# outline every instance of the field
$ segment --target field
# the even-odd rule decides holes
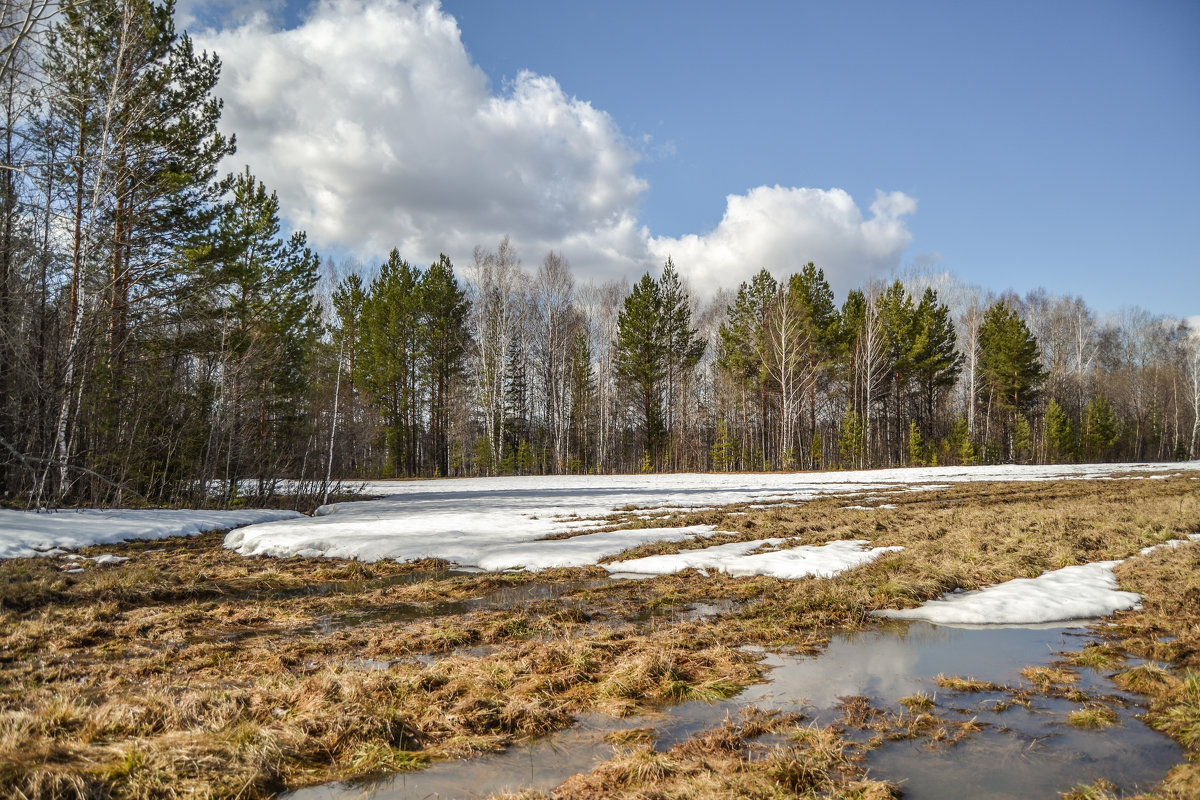
[[[526,506],[496,509],[493,516],[510,561],[547,533],[558,543],[621,531],[690,527],[698,534],[667,541],[655,533],[619,557],[621,561],[774,538],[778,552],[853,539],[891,550],[830,577],[796,579],[692,569],[630,581],[610,577],[611,541],[577,565],[532,571],[462,572],[443,556],[404,563],[311,557],[336,537],[301,535],[285,519],[226,537],[222,532],[79,549],[81,556],[112,555],[129,560],[73,561],[43,557],[0,560],[0,797],[269,797],[297,787],[416,770],[450,759],[479,756],[567,728],[584,715],[632,719],[684,701],[720,701],[771,677],[765,653],[820,654],[833,636],[885,626],[872,612],[913,607],[957,589],[971,590],[1074,565],[1113,560],[1121,589],[1141,594],[1142,608],[1118,612],[1091,643],[1052,666],[1031,667],[1020,686],[974,686],[970,675],[943,674],[936,680],[947,692],[994,691],[1017,704],[1034,696],[1070,697],[1078,674],[1100,672],[1147,699],[1146,722],[1178,741],[1184,755],[1154,792],[1163,798],[1200,796],[1200,546],[1140,550],[1200,532],[1200,482],[1191,470],[1163,475],[1111,472],[1104,479],[972,480],[879,481],[793,498],[713,491],[698,510],[619,495],[620,508],[563,500],[564,507],[591,509],[584,520],[532,520]],[[953,743],[979,734],[944,711],[937,697],[916,694],[893,712],[850,697],[840,720],[819,725],[779,711],[746,712],[668,747],[655,745],[653,733],[634,729],[612,736],[610,757],[553,790],[553,797],[891,797],[900,789],[863,768],[871,750],[899,737]],[[1071,726],[1103,728],[1113,717],[1103,699],[1080,693]],[[269,547],[304,550],[290,558],[241,555],[263,530],[281,533]],[[1077,798],[1114,796],[1117,787],[1099,780],[1074,791]],[[412,539],[399,530],[386,546],[373,539],[357,558]]]

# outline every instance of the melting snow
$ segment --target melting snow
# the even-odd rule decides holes
[[[233,511],[205,511],[162,509],[113,510],[66,510],[50,512],[28,512],[0,509],[0,558],[61,555],[66,550],[97,544],[110,544],[132,539],[153,540],[174,536],[195,535],[206,531],[303,516],[295,511],[253,509]]]
[[[1016,579],[979,590],[952,593],[913,609],[878,611],[879,616],[901,619],[918,619],[940,624],[1031,624],[1100,617],[1119,611],[1139,607],[1141,598],[1136,593],[1119,591],[1113,569],[1120,561],[1105,561],[1068,567],[1048,572],[1032,579]]]
[[[1123,562],[1116,560],[1064,567],[1031,579],[1017,579],[974,591],[956,591],[912,609],[877,611],[878,616],[902,619],[915,619],[944,624],[1031,624],[1102,617],[1118,611],[1140,608],[1141,596],[1135,593],[1120,590],[1112,568]],[[1200,540],[1200,534],[1192,534],[1186,539],[1178,539],[1142,549],[1138,555],[1145,555],[1161,549],[1171,549]]]
[[[787,579],[798,579],[808,577],[830,577],[873,560],[883,553],[903,550],[899,547],[870,548],[867,540],[834,541],[820,546],[807,545],[755,553],[760,548],[775,547],[788,540],[776,538],[744,542],[738,542],[666,555],[652,556],[604,565],[610,572],[640,574],[672,574],[688,568],[720,571],[736,577],[741,576],[761,575]]]
[[[979,480],[1045,481],[1066,478],[1105,478],[1114,473],[1149,472],[1163,467],[1149,464],[1073,465],[950,467],[809,473],[737,473],[589,476],[547,476],[364,483],[361,492],[384,495],[381,499],[324,506],[315,517],[256,525],[229,533],[225,546],[247,555],[342,557],[364,560],[440,558],[462,566],[479,566],[492,553],[506,568],[524,563],[543,569],[536,554],[545,550],[549,559],[566,558],[571,546],[541,540],[550,535],[578,531],[627,507],[644,513],[727,506],[733,504],[771,504],[853,492],[913,491]],[[656,539],[639,539],[635,543],[668,539],[667,529],[661,529]],[[613,553],[607,546],[595,552]],[[1200,462],[1183,468],[1200,469]],[[647,528],[636,536],[649,536]]]
[[[597,564],[600,559],[620,553],[642,544],[665,541],[674,542],[712,534],[715,526],[702,525],[676,528],[650,528],[588,534],[565,539],[513,543],[482,548],[476,565],[485,570],[494,571],[520,568],[532,571],[560,567],[577,567]]]

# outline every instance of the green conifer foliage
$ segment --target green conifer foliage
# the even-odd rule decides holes
[[[985,387],[994,395],[995,402],[1012,412],[1025,412],[1034,408],[1038,398],[1038,390],[1047,375],[1041,363],[1037,341],[1017,312],[1001,301],[994,304],[987,310],[980,331],[980,370]]]
[[[313,294],[318,278],[318,259],[307,247],[303,232],[281,239],[278,197],[246,170],[233,180],[230,200],[224,207],[217,226],[218,248],[223,257],[216,278],[219,315],[225,326],[223,350],[229,354],[232,377],[231,407],[235,420],[231,427],[226,479],[253,475],[259,480],[259,492],[268,491],[268,482],[294,465],[292,449],[307,433],[310,394],[306,389],[320,330],[320,313]]]
[[[641,418],[644,450],[652,463],[661,451],[665,430],[662,406],[663,384],[668,374],[669,342],[667,320],[663,312],[663,298],[658,283],[646,272],[627,297],[618,316],[618,331],[615,349],[615,363],[617,375],[628,388]]]
[[[1074,434],[1072,425],[1070,420],[1056,399],[1052,398],[1046,408],[1043,425],[1046,450],[1046,460],[1050,463],[1059,463],[1072,461],[1075,449]]]
[[[956,334],[948,306],[938,302],[937,294],[932,288],[927,288],[914,312],[911,345],[909,349],[908,360],[916,377],[922,421],[926,433],[933,435],[939,400],[944,391],[955,385],[961,372],[962,355],[956,350]]]
[[[372,283],[362,312],[364,343],[362,358],[362,370],[365,382],[382,416],[388,457],[387,468],[391,474],[416,475],[418,467],[417,367],[421,318],[420,297],[421,275],[394,248]]]
[[[1108,400],[1102,395],[1097,395],[1088,403],[1085,413],[1083,443],[1086,456],[1089,461],[1107,461],[1111,459],[1113,450],[1118,441],[1120,432],[1119,422]]]
[[[432,474],[445,477],[450,474],[450,418],[454,385],[460,377],[467,346],[466,321],[469,305],[464,291],[459,285],[450,259],[442,254],[421,277],[417,300],[420,306],[420,327],[417,354],[428,400],[429,456]]]

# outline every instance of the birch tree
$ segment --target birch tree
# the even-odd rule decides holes
[[[473,375],[484,431],[481,454],[486,474],[496,474],[503,457],[503,437],[507,419],[506,392],[509,380],[509,353],[518,335],[522,301],[520,296],[527,279],[508,237],[504,237],[493,252],[476,247],[471,278],[469,329],[474,342]]]
[[[549,435],[549,449],[553,457],[553,472],[563,472],[566,466],[570,420],[570,364],[574,350],[575,330],[577,323],[574,305],[574,283],[567,260],[561,254],[551,251],[539,266],[534,282],[534,306],[537,329],[535,340],[538,377],[541,385],[545,424]]]

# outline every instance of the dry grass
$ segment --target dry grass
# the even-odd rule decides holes
[[[1097,730],[1119,725],[1119,719],[1115,711],[1105,705],[1093,703],[1067,714],[1067,723],[1076,728]]]
[[[728,798],[824,797],[881,800],[899,796],[894,786],[862,778],[856,762],[857,754],[834,729],[804,726],[795,715],[768,714],[749,709],[740,716],[661,753],[642,743],[622,751],[587,774],[573,776],[553,792],[555,800],[590,800],[594,798]],[[755,740],[768,733],[785,739],[785,744],[771,745],[759,744]],[[512,800],[550,797],[544,794],[528,792],[509,796]]]
[[[564,727],[581,711],[633,714],[667,703],[725,698],[759,677],[761,668],[743,646],[754,645],[812,652],[835,630],[873,624],[870,612],[1071,564],[1133,555],[1142,547],[1200,529],[1200,498],[1187,477],[1159,480],[971,485],[888,497],[896,509],[846,510],[855,500],[828,498],[803,505],[709,510],[671,518],[672,524],[714,524],[733,533],[724,540],[790,536],[803,545],[857,537],[906,549],[833,579],[794,581],[688,573],[634,582],[608,582],[599,568],[531,574],[460,575],[435,562],[411,565],[245,558],[221,549],[219,535],[89,549],[131,557],[119,566],[88,564],[75,576],[48,558],[0,561],[0,797],[268,797],[282,788],[417,768],[433,759],[484,752]],[[863,779],[855,750],[834,728],[806,728],[793,719],[762,716],[737,720],[661,754],[637,735],[618,743],[626,749],[591,775],[569,780],[562,797],[892,797],[895,788]],[[1135,558],[1117,571],[1125,587],[1146,594],[1145,610],[1121,615],[1111,643],[1083,650],[1071,665],[1118,670],[1123,653],[1154,662],[1122,671],[1117,680],[1154,698],[1149,720],[1196,753],[1200,730],[1200,547]],[[951,726],[922,701],[897,716],[850,697],[843,706],[844,723],[890,738],[918,736],[949,743],[970,732],[972,722]],[[1069,672],[1060,669],[1026,675],[1035,687],[1069,696]],[[1189,763],[1163,783],[1162,797],[1181,797],[1200,780]],[[731,603],[719,620],[689,621],[680,613],[692,601]],[[938,685],[960,692],[1006,689],[943,675]],[[785,746],[755,743],[763,733],[789,737]]]
[[[959,692],[987,692],[1000,691],[1006,688],[994,683],[956,676],[946,676],[943,672],[934,677],[936,684],[941,688]]]

